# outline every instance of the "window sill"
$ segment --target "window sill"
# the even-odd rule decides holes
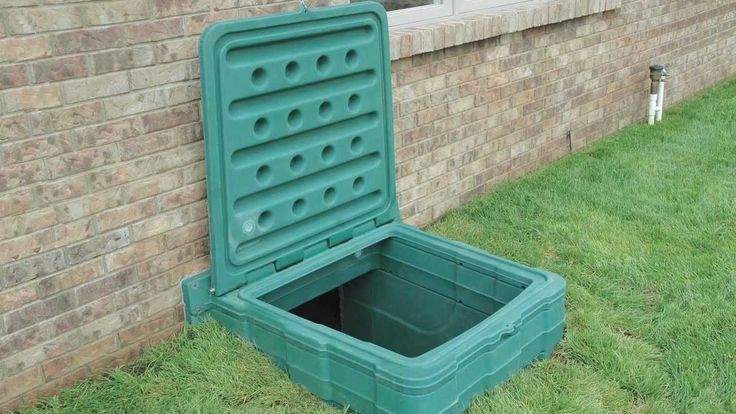
[[[398,27],[390,30],[390,53],[391,61],[497,36],[564,21],[616,9],[622,7],[622,0],[535,0],[526,3],[513,5],[485,11],[463,17],[456,17],[443,21],[427,23],[418,23],[417,27]]]

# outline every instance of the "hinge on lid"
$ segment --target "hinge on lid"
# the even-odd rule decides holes
[[[293,251],[277,259],[274,264],[276,271],[281,271],[302,261],[308,258],[313,257],[331,248],[344,243],[360,235],[365,234],[375,229],[379,226],[388,223],[392,221],[390,215],[387,215],[388,219],[380,217],[334,234],[325,240],[322,240],[301,250]]]

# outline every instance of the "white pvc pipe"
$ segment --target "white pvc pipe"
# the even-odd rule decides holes
[[[659,84],[658,97],[656,105],[657,106],[656,111],[656,121],[662,121],[664,106],[665,84],[662,80]]]
[[[650,94],[649,104],[648,111],[648,121],[649,125],[654,125],[655,123],[655,118],[657,113],[657,109],[658,95],[656,94]]]

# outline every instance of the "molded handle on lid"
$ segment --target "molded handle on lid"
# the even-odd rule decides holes
[[[513,336],[518,333],[519,329],[519,328],[516,324],[510,323],[505,325],[503,329],[501,331],[500,338],[502,339],[507,338]]]

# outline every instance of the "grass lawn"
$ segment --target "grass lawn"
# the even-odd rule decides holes
[[[505,257],[564,275],[568,282],[566,334],[554,357],[528,368],[501,387],[476,399],[468,413],[499,413],[598,412],[711,413],[736,412],[736,79],[665,113],[665,123],[657,127],[635,126],[533,174],[501,186],[432,226],[429,231],[468,243]],[[212,323],[187,329],[181,336],[150,351],[134,364],[94,381],[84,382],[29,412],[71,412],[340,413],[293,384],[260,353]]]

